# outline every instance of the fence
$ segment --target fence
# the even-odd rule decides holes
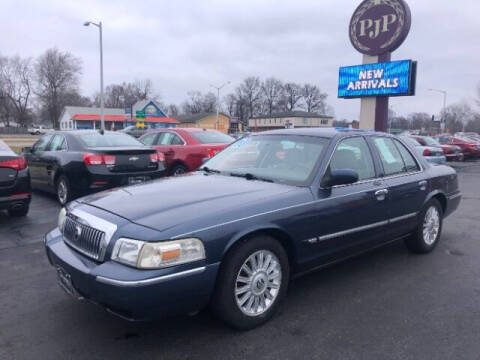
[[[27,128],[17,127],[0,127],[0,134],[28,134]]]

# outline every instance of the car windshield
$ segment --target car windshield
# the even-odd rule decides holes
[[[243,138],[234,143],[205,163],[202,169],[221,172],[223,174],[237,176],[244,176],[248,179],[257,179],[295,185],[307,185],[309,179],[312,175],[318,161],[328,142],[325,138],[307,136],[263,135],[257,135]]]
[[[90,133],[80,134],[79,137],[84,144],[89,148],[98,147],[114,147],[135,146],[133,147],[143,146],[143,144],[134,138],[129,135],[122,133],[115,133],[107,132],[103,135],[98,132],[92,132]]]
[[[222,143],[226,143],[228,144],[236,140],[232,137],[223,133],[215,131],[192,131],[190,134],[201,143],[206,144]]]
[[[439,142],[433,138],[429,137],[425,137],[423,138],[426,144],[430,146],[438,146],[439,144]]]

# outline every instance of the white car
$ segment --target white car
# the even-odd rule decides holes
[[[43,135],[52,130],[41,125],[36,125],[29,128],[28,129],[28,133],[30,133],[32,135]]]

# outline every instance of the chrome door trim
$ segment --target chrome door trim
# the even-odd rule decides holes
[[[382,226],[389,224],[389,220],[385,220],[367,225],[361,226],[338,232],[325,235],[318,237],[318,242],[323,241],[342,236],[351,234],[357,232],[363,231]]]
[[[141,280],[119,280],[101,276],[96,276],[96,281],[106,284],[111,285],[125,287],[135,287],[155,284],[174,279],[190,275],[199,274],[205,271],[206,267],[204,266],[176,273],[165,275],[147,279]]]
[[[413,212],[415,213],[412,213],[397,217],[389,219],[389,223],[393,223],[404,220],[414,217],[419,213],[417,212]]]
[[[401,216],[370,224],[345,230],[339,232],[328,234],[322,236],[311,238],[303,241],[311,244],[347,235],[367,230],[397,222],[411,218],[415,217],[419,212],[414,212]]]

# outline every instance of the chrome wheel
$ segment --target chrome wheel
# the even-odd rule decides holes
[[[425,214],[423,225],[423,236],[424,240],[427,245],[432,245],[437,239],[440,229],[440,215],[438,209],[434,206],[430,206]]]
[[[60,202],[63,206],[67,201],[68,197],[68,187],[64,179],[62,179],[58,182],[57,189],[57,195]]]
[[[278,296],[282,278],[282,269],[279,260],[271,251],[265,250],[260,250],[249,256],[240,269],[237,275],[235,286],[235,296],[237,305],[243,313],[249,316],[257,316],[268,310],[273,304]]]

